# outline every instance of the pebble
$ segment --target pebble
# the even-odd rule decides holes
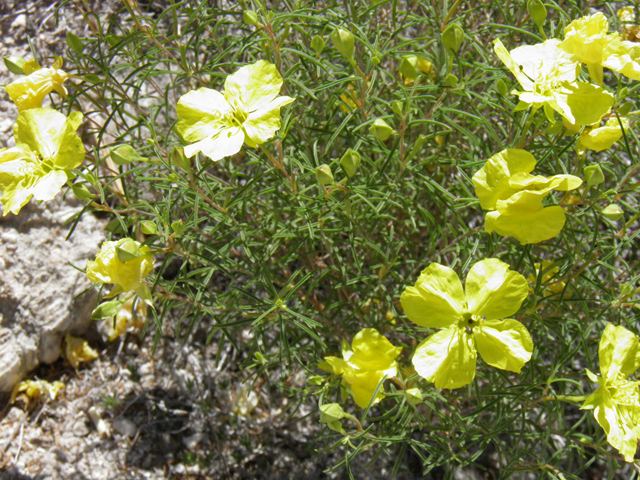
[[[19,14],[13,21],[11,24],[11,28],[14,29],[26,28],[26,15],[24,14]]]
[[[88,414],[92,421],[99,435],[104,438],[110,436],[110,430],[108,425],[102,417],[100,411],[97,407],[93,406],[88,410]]]
[[[83,437],[89,434],[89,429],[87,425],[86,418],[85,414],[80,414],[80,417],[73,423],[72,430],[73,434],[77,437]]]
[[[188,449],[194,449],[205,437],[205,435],[201,433],[195,433],[194,435],[188,436],[183,438],[182,440],[185,445]]]
[[[138,430],[136,424],[130,420],[125,417],[120,416],[115,418],[112,422],[112,426],[115,431],[124,436],[130,438],[134,437]]]

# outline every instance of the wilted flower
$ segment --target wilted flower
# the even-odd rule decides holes
[[[295,99],[285,96],[278,96],[283,81],[274,64],[261,60],[253,64],[243,67],[226,79],[223,93],[205,87],[191,91],[181,97],[177,106],[178,122],[176,128],[184,140],[191,143],[184,148],[185,155],[190,158],[199,152],[216,161],[239,152],[244,143],[252,147],[256,147],[270,139],[281,126],[280,108]]]
[[[91,361],[98,357],[98,353],[92,348],[91,348],[86,340],[72,336],[67,334],[65,338],[66,345],[65,354],[70,365],[76,368],[82,363]]]
[[[412,361],[417,373],[440,388],[455,389],[469,384],[475,377],[477,353],[481,354],[486,363],[500,369],[518,373],[531,356],[533,349],[531,337],[523,324],[513,319],[498,320],[517,312],[528,293],[528,285],[526,279],[518,273],[510,270],[509,265],[495,258],[491,258],[475,263],[468,273],[464,290],[457,274],[451,268],[435,263],[423,270],[414,286],[406,287],[400,298],[403,309],[410,320],[423,327],[443,329],[421,342],[416,349]]]
[[[41,107],[44,97],[52,91],[55,91],[65,99],[68,93],[63,84],[70,77],[67,73],[60,69],[62,65],[62,58],[58,57],[50,68],[43,68],[33,62],[29,62],[26,64],[35,64],[36,68],[27,72],[27,75],[13,82],[6,86],[6,90],[12,102],[15,103],[19,111]]]
[[[51,383],[47,381],[39,379],[32,380],[28,379],[21,382],[14,388],[11,398],[10,403],[14,402],[16,398],[20,393],[24,393],[31,399],[37,400],[43,397],[47,397],[52,400],[55,400],[59,391],[63,390],[65,387],[65,383],[58,381]]]
[[[582,183],[581,179],[572,175],[557,175],[548,178],[543,176],[530,174],[537,162],[531,153],[521,149],[506,149],[491,157],[481,169],[473,176],[472,180],[481,205],[486,210],[492,210],[485,216],[485,229],[490,233],[494,231],[503,236],[513,236],[523,244],[537,243],[552,238],[560,233],[565,223],[565,213],[561,206],[543,207],[542,200],[553,190],[568,191],[578,188]]]
[[[15,147],[0,150],[0,187],[5,216],[9,213],[18,214],[21,209],[33,196],[36,200],[45,201],[53,199],[67,181],[67,171],[80,165],[84,157],[85,151],[81,140],[75,132],[84,118],[80,112],[73,112],[67,117],[53,109],[43,108],[34,108],[19,113],[14,129]]]
[[[127,332],[127,330],[138,331],[143,328],[148,311],[148,304],[142,301],[138,301],[136,295],[131,295],[120,308],[118,312],[115,316],[104,320],[104,324],[107,329],[107,337],[110,342]]]
[[[576,80],[580,69],[579,65],[570,54],[559,47],[561,40],[551,39],[540,44],[521,46],[509,52],[498,38],[494,42],[494,50],[497,55],[517,79],[524,91],[515,91],[523,105],[528,105],[536,109],[544,105],[547,116],[552,117],[551,108],[575,125],[589,125],[599,121],[602,116],[608,112],[613,104],[613,95],[598,86]]]
[[[143,281],[153,268],[154,259],[148,246],[142,246],[137,242],[131,239],[126,238],[118,241],[110,241],[104,242],[94,261],[87,261],[86,273],[90,281],[94,283],[116,284],[110,296],[123,292],[133,291],[146,301],[150,300],[150,295]],[[123,255],[118,253],[123,251],[120,247],[129,245],[132,241],[138,249],[138,256],[134,255],[128,259]]]
[[[640,46],[628,41],[622,40],[618,33],[608,33],[608,21],[601,12],[572,21],[564,30],[565,39],[558,47],[572,55],[572,59],[586,64],[591,77],[596,83],[601,84],[603,79],[603,66],[615,71],[635,80],[640,80]]]
[[[366,408],[373,400],[373,404],[378,403],[382,398],[383,387],[381,386],[377,396],[373,397],[380,383],[385,378],[397,376],[397,364],[395,360],[403,348],[393,346],[388,339],[372,328],[365,328],[354,336],[351,347],[344,341],[342,348],[342,359],[332,356],[324,358],[325,362],[320,364],[321,368],[338,375],[342,375],[343,382],[350,390],[357,405],[362,408]]]
[[[638,441],[640,437],[640,391],[637,382],[627,381],[628,377],[640,367],[640,351],[638,337],[624,327],[608,324],[605,329],[599,345],[600,374],[598,377],[587,369],[587,374],[590,379],[600,385],[584,402],[582,409],[593,409],[595,419],[607,435],[607,441],[621,453],[627,462],[632,462],[636,453]]]

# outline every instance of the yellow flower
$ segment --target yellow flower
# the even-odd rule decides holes
[[[386,378],[397,376],[397,364],[395,360],[403,348],[393,346],[388,339],[372,328],[365,328],[355,335],[351,347],[345,342],[342,349],[343,359],[331,356],[324,359],[326,363],[321,364],[321,367],[335,374],[342,375],[343,382],[350,390],[357,405],[362,408],[366,408],[371,403],[378,403],[383,397],[381,393],[383,390],[382,386],[374,400],[373,396],[380,383]]]
[[[542,201],[552,190],[569,191],[578,188],[582,183],[581,179],[572,175],[557,175],[547,178],[543,176],[530,174],[536,164],[535,158],[527,151],[520,149],[506,149],[491,157],[485,164],[472,178],[482,208],[490,210],[485,219],[485,229],[490,233],[494,231],[503,236],[513,236],[523,244],[537,243],[552,238],[560,233],[565,223],[565,212],[560,206],[543,207]]]
[[[421,342],[416,349],[412,361],[417,373],[440,388],[453,389],[468,385],[475,377],[477,353],[480,353],[485,362],[497,368],[518,373],[531,356],[534,345],[525,326],[514,319],[499,320],[517,312],[528,293],[528,285],[526,279],[518,273],[510,270],[509,265],[495,258],[489,258],[476,263],[472,266],[467,276],[464,290],[459,278],[451,268],[435,263],[423,270],[414,286],[406,287],[401,296],[401,304],[408,318],[419,326],[443,329]]]
[[[579,137],[579,144],[578,148],[582,148],[597,151],[605,150],[611,148],[615,142],[621,139],[623,134],[623,129],[628,132],[629,126],[629,119],[621,118],[619,122],[617,117],[614,116],[609,118],[603,126],[586,127]],[[622,122],[622,128],[620,124]]]
[[[620,21],[625,23],[622,27],[623,32],[622,39],[624,40],[633,41],[637,42],[640,41],[640,27],[636,24],[634,24],[636,20],[636,16],[634,7],[629,6],[621,8],[617,11],[617,15]]]
[[[74,111],[67,117],[53,109],[36,108],[20,112],[14,128],[15,147],[0,150],[0,187],[5,216],[9,213],[18,214],[22,207],[33,197],[37,200],[48,201],[55,197],[67,180],[67,171],[80,165],[84,157],[85,151],[81,140],[75,132],[82,121],[82,114]]]
[[[635,80],[640,80],[640,46],[622,39],[618,33],[608,34],[608,21],[602,12],[589,16],[585,16],[570,23],[565,29],[565,39],[558,47],[571,55],[572,59],[586,64],[591,77],[596,83],[601,84],[603,79],[603,66],[615,71]]]
[[[498,38],[494,42],[494,51],[512,73],[523,88],[522,92],[514,91],[519,97],[521,104],[531,106],[535,109],[544,106],[546,115],[553,120],[552,110],[556,111],[572,123],[578,125],[589,125],[598,121],[613,105],[613,95],[598,86],[576,80],[580,69],[579,64],[565,51],[559,48],[560,40],[550,39],[541,44],[521,46],[509,52]]]
[[[93,349],[91,348],[86,340],[72,336],[67,334],[65,338],[66,346],[65,353],[68,361],[72,367],[77,368],[82,363],[91,361],[98,357],[98,353]]]
[[[70,77],[67,73],[60,69],[63,60],[59,57],[50,68],[37,68],[27,75],[6,86],[6,90],[10,98],[16,105],[19,111],[41,107],[44,97],[52,91],[55,91],[65,99],[68,93],[63,84]]]
[[[638,387],[638,382],[630,382],[626,379],[640,367],[640,350],[638,337],[624,327],[608,324],[603,333],[599,347],[600,371],[601,375],[597,376],[587,369],[587,374],[592,381],[601,385],[590,395],[586,399],[582,409],[592,409],[596,420],[606,433],[608,442],[622,454],[627,462],[632,462],[635,455],[640,434],[640,391]]]
[[[544,261],[541,263],[535,263],[536,275],[529,275],[527,278],[528,282],[534,287],[536,286],[538,274],[539,276],[542,269],[541,286],[552,293],[559,294],[565,289],[565,283],[560,281],[552,281],[555,276],[559,273],[559,266],[554,266],[554,262],[550,261]],[[545,296],[549,296],[549,293],[545,291]],[[532,287],[529,291],[533,292]]]
[[[116,285],[110,294],[111,297],[118,293],[133,291],[145,300],[150,300],[150,295],[142,280],[152,271],[154,259],[148,246],[142,246],[137,242],[131,239],[126,238],[118,241],[110,241],[104,242],[94,261],[87,261],[86,273],[90,281],[94,283],[104,283]],[[133,242],[138,249],[138,255],[133,258],[123,261],[120,248]]]
[[[237,153],[245,143],[251,147],[255,147],[269,140],[281,126],[280,108],[295,100],[286,96],[278,96],[283,81],[274,64],[261,60],[253,64],[243,67],[226,79],[223,93],[205,87],[191,91],[181,97],[177,106],[178,121],[177,130],[186,142],[191,142],[184,149],[185,155],[190,158],[200,152],[215,161]]]

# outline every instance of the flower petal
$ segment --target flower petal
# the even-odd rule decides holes
[[[264,107],[250,114],[242,126],[246,134],[245,141],[249,146],[254,147],[263,143],[274,137],[276,131],[281,128],[281,120],[280,109],[281,107],[294,101],[294,99],[286,96],[280,96]]]
[[[533,349],[533,343],[529,333],[523,324],[513,319],[489,320],[481,322],[479,327],[474,328],[474,335],[477,351],[486,363],[500,369],[519,373],[524,365],[530,360]]]
[[[54,170],[39,178],[33,186],[29,190],[33,195],[36,200],[45,201],[53,199],[60,191],[66,182],[67,180],[67,176],[65,172],[61,170]]]
[[[601,338],[599,346],[599,357],[601,373],[606,380],[613,380],[621,376],[625,378],[632,374],[639,367],[640,359],[640,341],[637,335],[621,326],[615,326],[611,324],[607,324]]]
[[[245,136],[244,132],[238,127],[225,128],[212,138],[206,138],[190,145],[184,147],[184,154],[189,158],[200,152],[214,161],[233,155],[239,152],[244,142]]]
[[[528,293],[528,285],[524,276],[517,272],[510,270],[510,265],[495,258],[490,258],[479,261],[472,266],[467,276],[465,284],[466,298],[469,312],[478,316],[485,317],[490,320],[505,318],[517,312]]]
[[[19,111],[40,107],[45,96],[55,89],[58,92],[63,92],[66,97],[66,90],[62,84],[68,79],[69,75],[64,71],[53,68],[41,68],[21,78],[6,86],[6,90],[10,98],[16,105]]]
[[[349,363],[353,364],[361,370],[376,371],[384,371],[389,376],[396,374],[396,358],[400,353],[403,348],[393,346],[390,341],[376,330],[372,328],[365,328],[356,334],[352,342],[353,354],[349,359]]]
[[[509,180],[514,174],[521,173],[528,173],[532,171],[536,165],[536,161],[532,154],[523,149],[506,149],[490,157],[485,164],[472,178],[476,193],[480,201],[482,208],[489,210],[495,209],[498,200],[505,199],[509,197],[520,189],[510,186]]]
[[[485,218],[485,229],[490,233],[494,231],[503,236],[512,236],[519,240],[522,245],[542,242],[558,235],[562,229],[566,221],[564,210],[559,206],[550,206],[533,213],[528,213],[524,212],[516,215],[503,215],[498,211],[488,212]]]
[[[617,117],[614,116],[608,119],[605,125],[591,130],[586,130],[580,135],[579,140],[582,146],[591,150],[598,151],[605,150],[612,147],[615,142],[622,138],[623,132]],[[629,121],[626,119],[621,119],[622,125],[625,131],[629,129]]]
[[[623,41],[616,37],[605,53],[606,57],[602,64],[610,69],[620,73],[633,80],[640,80],[640,46],[636,43],[628,41]]]
[[[406,287],[400,299],[403,308],[408,318],[419,326],[438,328],[447,326],[457,322],[465,311],[464,303],[464,294],[460,280],[456,273],[450,268],[433,262],[430,266],[423,270],[414,287]]]
[[[224,96],[229,103],[236,109],[249,113],[262,109],[274,100],[279,93],[283,83],[283,79],[274,65],[264,60],[260,60],[253,64],[242,67],[233,74],[227,77],[224,86]]]
[[[456,325],[440,331],[429,337],[419,344],[413,356],[412,361],[416,371],[422,377],[435,384],[436,388],[452,389],[461,387],[471,383],[475,375],[477,355],[473,343],[472,336]]]
[[[366,408],[371,402],[373,396],[380,383],[384,377],[384,373],[376,371],[360,371],[352,369],[343,374],[343,378],[347,383],[357,405],[361,408]],[[372,404],[378,403],[383,398],[382,386]]]
[[[564,83],[561,88],[553,92],[553,100],[548,104],[573,124],[578,125],[591,125],[598,122],[611,108],[613,104],[614,98],[612,94],[600,87],[584,82],[579,81],[572,83]]]
[[[229,122],[224,117],[233,113],[232,108],[221,93],[209,88],[201,88],[187,93],[180,98],[176,108],[178,119],[176,130],[186,142],[196,142],[205,139],[210,139],[217,135],[220,131],[229,126]]]

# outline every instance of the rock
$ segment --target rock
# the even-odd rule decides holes
[[[11,24],[11,28],[14,29],[22,29],[26,28],[26,22],[27,18],[25,14],[20,14],[15,17]]]
[[[8,393],[34,368],[41,363],[51,363],[57,360],[61,354],[61,343],[66,333],[81,334],[90,326],[90,314],[96,301],[96,292],[91,290],[85,294],[74,299],[91,285],[84,274],[73,268],[69,263],[83,269],[87,260],[93,258],[104,238],[104,223],[91,214],[84,214],[70,239],[65,240],[71,225],[64,225],[65,220],[81,209],[83,205],[74,199],[63,200],[60,193],[54,200],[39,205],[33,201],[24,207],[17,217],[12,214],[0,218],[0,259],[3,264],[0,279],[0,393]]]
[[[133,438],[137,432],[137,427],[135,423],[125,417],[120,416],[115,418],[112,422],[112,426],[115,431],[126,437]]]

